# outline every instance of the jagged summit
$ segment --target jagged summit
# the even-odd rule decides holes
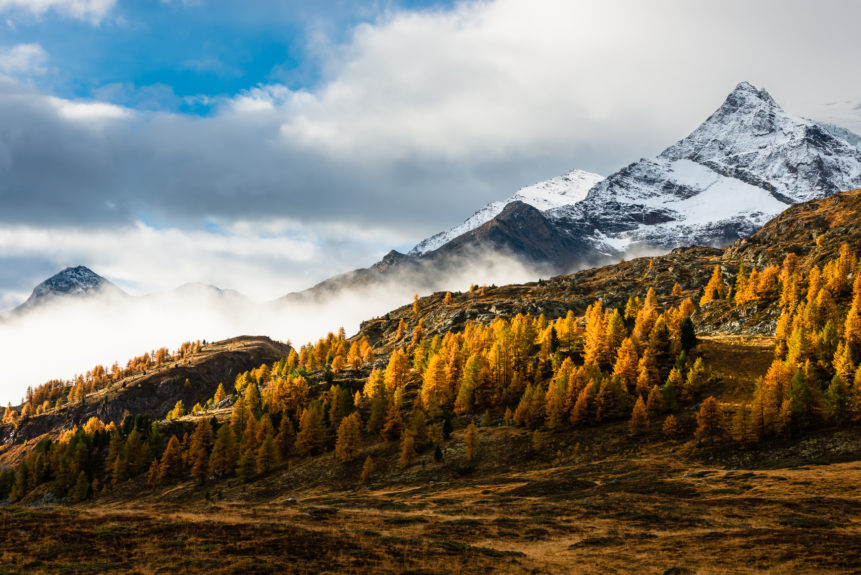
[[[786,113],[767,92],[744,82],[734,89],[719,108],[693,132],[652,159],[643,159],[622,169],[593,187],[583,201],[573,206],[558,208],[547,213],[560,227],[582,234],[584,228],[592,228],[596,249],[608,255],[617,256],[644,246],[659,250],[694,244],[721,246],[752,233],[791,204],[818,198],[861,186],[861,150],[812,121]]]
[[[475,229],[501,214],[505,207],[514,202],[522,202],[543,211],[577,203],[583,199],[590,188],[603,179],[600,175],[582,170],[574,169],[563,175],[523,188],[505,200],[490,203],[477,211],[461,224],[450,229],[427,238],[415,246],[408,254],[413,256],[429,253],[454,239]]]
[[[504,253],[527,265],[537,276],[549,272],[568,273],[577,269],[646,253],[663,253],[678,247],[694,245],[722,247],[751,234],[791,205],[861,187],[861,150],[843,136],[849,133],[785,112],[767,91],[742,81],[698,128],[653,158],[643,158],[604,178],[577,170],[521,190],[505,200],[488,204],[459,226],[421,241],[408,255],[390,254],[384,261],[359,274],[345,274],[336,282],[325,281],[308,291],[317,293],[337,291],[347,277],[360,277],[363,285],[395,276],[402,282],[423,264],[435,270],[446,269],[457,255],[462,263],[465,254]],[[505,209],[518,201],[534,209]]]

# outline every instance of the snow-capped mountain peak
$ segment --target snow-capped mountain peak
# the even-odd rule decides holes
[[[44,281],[34,288],[31,298],[38,298],[53,295],[83,295],[99,289],[110,282],[84,266],[68,267]]]
[[[593,187],[583,202],[549,211],[547,215],[560,226],[579,234],[592,233],[597,250],[608,255],[620,255],[635,246],[661,251],[689,244],[722,245],[752,233],[791,204],[822,197],[861,186],[861,150],[812,121],[786,113],[767,92],[744,82],[734,89],[719,108],[692,133],[652,159],[643,159],[622,169]]]
[[[35,287],[27,300],[11,313],[22,312],[59,297],[69,297],[73,298],[86,297],[99,294],[107,294],[124,296],[125,292],[106,279],[84,266],[67,268],[42,282]]]
[[[421,255],[432,251],[444,245],[453,239],[476,228],[498,216],[512,202],[519,201],[532,206],[543,212],[561,207],[575,204],[584,199],[591,188],[603,179],[601,175],[575,169],[563,175],[522,188],[507,199],[490,203],[477,211],[461,224],[450,229],[427,238],[415,246],[408,254],[413,255]]]
[[[311,289],[315,296],[334,293],[345,285],[365,285],[397,276],[399,283],[413,278],[418,282],[436,281],[440,270],[452,265],[458,269],[477,253],[514,257],[538,275],[565,273],[627,257],[664,252],[681,246],[700,245],[720,247],[753,233],[791,204],[861,187],[861,151],[849,131],[786,113],[769,93],[742,81],[698,128],[654,158],[639,160],[606,177],[576,171],[520,190],[508,199],[488,204],[459,226],[422,241],[408,255],[392,252],[372,268],[338,276]]]

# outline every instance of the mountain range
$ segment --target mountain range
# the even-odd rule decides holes
[[[505,200],[489,204],[457,226],[419,242],[407,255],[393,250],[373,266],[336,276],[292,297],[322,299],[348,288],[392,281],[443,290],[438,283],[445,271],[463,266],[480,255],[490,259],[509,258],[527,267],[537,276],[559,274],[644,253],[664,253],[679,246],[696,245],[722,247],[753,232],[791,205],[861,186],[861,153],[858,136],[847,130],[789,114],[782,109],[768,92],[743,81],[729,94],[723,104],[694,131],[653,158],[639,160],[606,177],[577,170],[521,190]]]
[[[639,160],[606,177],[576,169],[555,178],[520,189],[510,197],[484,206],[461,224],[424,239],[406,254],[393,250],[372,266],[334,276],[302,292],[288,294],[276,303],[312,301],[323,302],[347,290],[397,285],[406,293],[453,289],[452,278],[458,271],[485,268],[519,266],[527,275],[537,277],[566,273],[636,255],[664,253],[676,247],[694,245],[721,247],[751,234],[789,206],[861,186],[861,151],[858,136],[845,129],[785,113],[767,91],[743,81],[729,94],[721,106],[694,131],[653,158]],[[14,312],[22,312],[57,296],[81,296],[107,293],[125,297],[123,291],[85,267],[68,268],[36,287],[31,297]],[[237,292],[190,283],[174,291],[187,295],[194,293],[245,304],[250,302]]]
[[[76,300],[104,298],[115,301],[152,300],[156,302],[173,297],[202,300],[216,298],[220,301],[224,301],[238,305],[246,305],[252,303],[244,295],[237,291],[199,283],[186,283],[173,290],[141,296],[131,296],[112,282],[85,266],[77,266],[66,268],[37,285],[33,290],[27,300],[15,308],[0,315],[0,319],[9,319],[21,316],[32,310],[51,303],[66,300]]]

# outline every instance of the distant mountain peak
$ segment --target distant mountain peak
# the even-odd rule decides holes
[[[84,266],[78,266],[67,268],[44,281],[34,289],[33,295],[40,296],[51,294],[56,295],[80,295],[100,288],[110,282],[90,269]]]
[[[17,309],[21,311],[35,306],[43,302],[56,297],[85,297],[99,293],[111,292],[118,294],[125,294],[119,288],[108,280],[94,272],[86,266],[75,266],[66,268],[37,285],[28,299]]]

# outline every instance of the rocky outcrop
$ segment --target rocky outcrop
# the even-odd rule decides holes
[[[204,403],[213,396],[219,384],[223,383],[228,392],[232,390],[234,380],[239,373],[258,367],[264,363],[272,363],[289,354],[290,347],[265,337],[240,337],[204,346],[202,350],[188,359],[150,370],[146,373],[126,378],[87,398],[83,404],[70,404],[42,415],[30,418],[16,427],[0,425],[0,445],[6,446],[27,441],[53,431],[70,429],[77,425],[83,425],[91,417],[97,417],[106,423],[112,421],[119,425],[125,416],[141,414],[154,419],[161,419],[180,400],[188,410],[197,403]]]

